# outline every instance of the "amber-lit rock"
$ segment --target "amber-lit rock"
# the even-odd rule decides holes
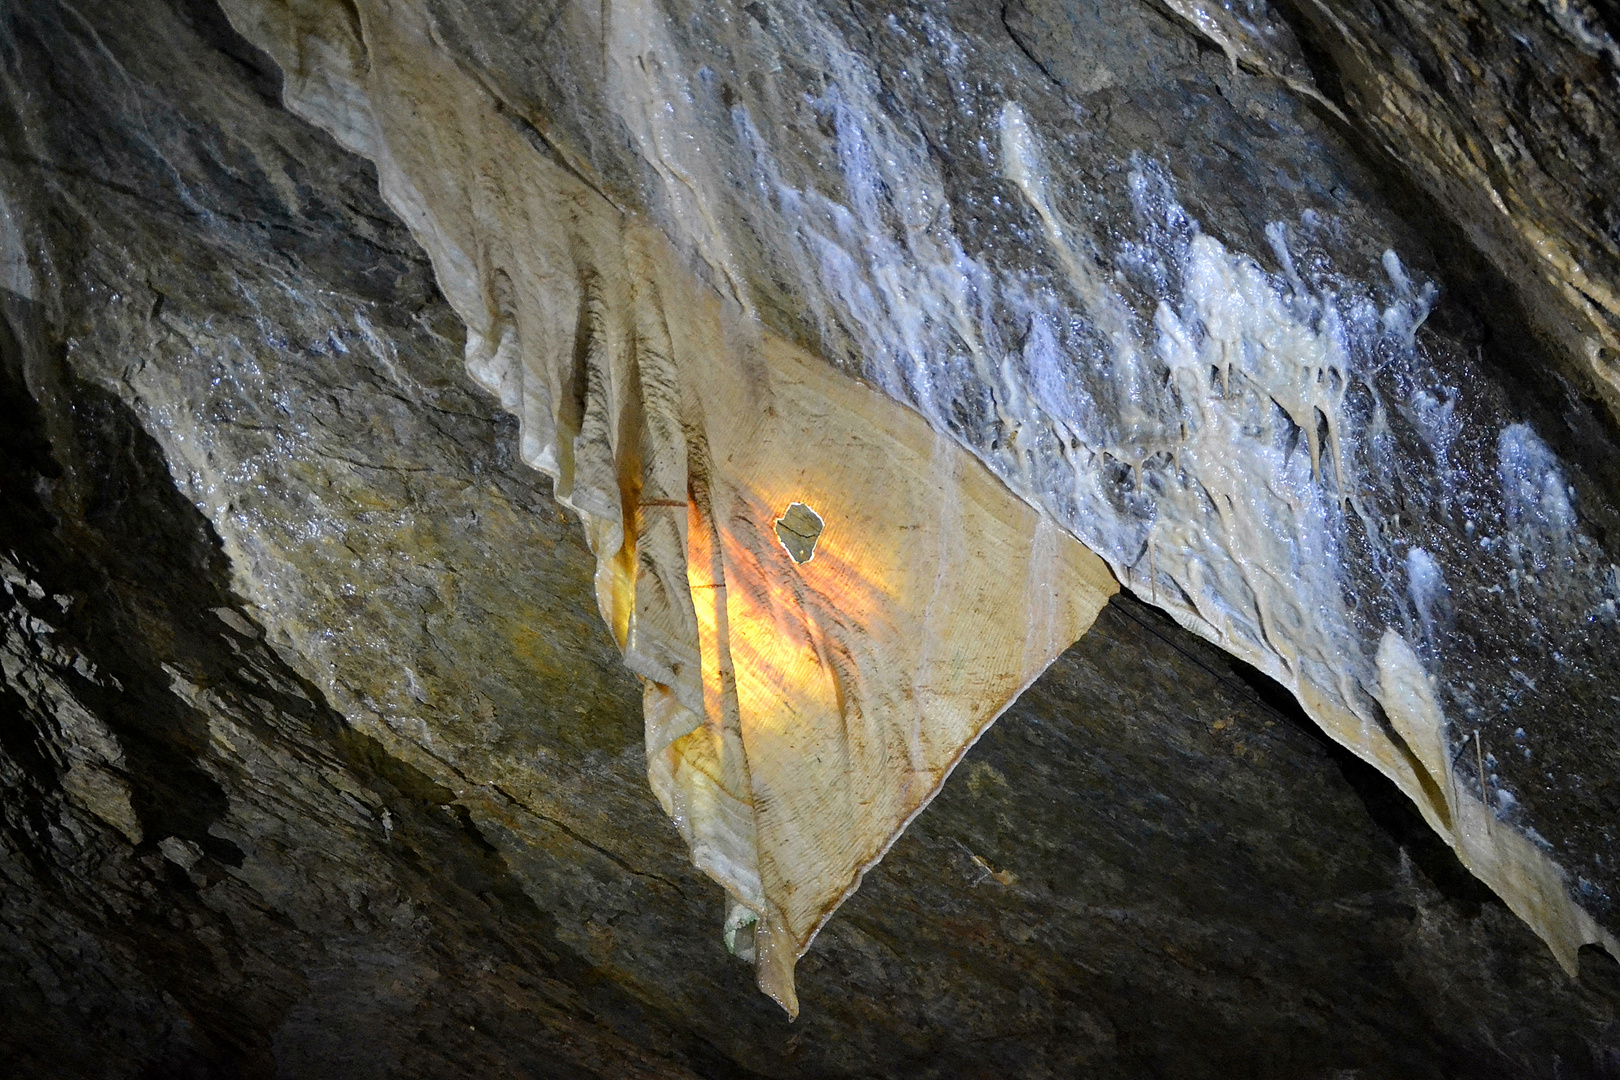
[[[1554,904],[1612,928],[1613,727],[1607,710],[1614,454],[1601,409],[1563,389],[1586,361],[1535,326],[1562,318],[1460,226],[1483,221],[1464,197],[1430,199],[1416,167],[1379,153],[1344,55],[1291,5],[1218,4],[1234,57],[1168,5],[476,4],[430,0],[431,39],[546,159],[667,239],[701,294],[752,307],[750,339],[865,380],[839,409],[886,398],[926,420],[931,455],[966,451],[1048,520],[1083,526],[1126,589],[986,733],[799,960],[792,1025],[723,946],[747,953],[755,919],[702,872],[649,788],[642,688],[599,610],[595,557],[508,413],[463,373],[466,320],[362,159],[284,108],[281,67],[235,34],[213,3],[0,3],[0,778],[0,1059],[19,1076],[1334,1076],[1604,1076],[1615,1068],[1617,969],[1599,948],[1576,950],[1577,978],[1468,868],[1517,843],[1550,854]],[[1446,8],[1411,32],[1402,0],[1352,30],[1369,55],[1447,43],[1390,78],[1455,79],[1451,116],[1505,116],[1539,168],[1559,173],[1542,224],[1596,281],[1607,187],[1571,122],[1605,122],[1604,23],[1582,4],[1491,7],[1485,35]],[[778,583],[837,567],[839,507],[796,483],[747,516]],[[1412,780],[1405,794],[1290,706],[1290,691],[1324,683],[1318,661],[1350,661],[1346,697]],[[776,529],[795,500],[826,516],[804,563]],[[1470,88],[1531,73],[1557,94],[1505,94],[1469,113]],[[1347,489],[1367,533],[1306,530]],[[1304,634],[1349,612],[1346,650]],[[626,125],[623,107],[644,99],[670,106]],[[1198,513],[1190,476],[1223,501]],[[1286,688],[1229,659],[1250,654]]]

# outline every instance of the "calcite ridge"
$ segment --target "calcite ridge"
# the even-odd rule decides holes
[[[1091,621],[1116,586],[1102,563],[919,417],[759,327],[741,303],[693,276],[663,233],[614,205],[573,169],[529,140],[433,40],[431,23],[409,5],[365,4],[355,9],[230,6],[239,26],[287,68],[289,105],[377,163],[383,192],[429,253],[448,299],[467,324],[467,370],[520,418],[523,459],[555,477],[557,498],[579,514],[597,561],[597,601],[630,669],[644,678],[649,780],[700,866],[727,890],[733,951],[754,956],[762,988],[796,1014],[792,968],[827,918],[932,796],[974,739]],[[752,923],[752,947],[735,939]],[[790,548],[775,527],[792,526]]]
[[[229,2],[234,23],[284,67],[288,105],[376,163],[383,192],[429,253],[446,296],[467,325],[467,369],[521,419],[524,460],[556,477],[558,498],[580,514],[596,556],[599,605],[631,668],[645,679],[650,779],[699,862],[756,921],[761,984],[792,1011],[791,962],[991,718],[1086,625],[1111,588],[1097,556],[1133,591],[1290,688],[1328,733],[1395,781],[1464,860],[1572,967],[1582,943],[1616,944],[1570,897],[1561,870],[1458,779],[1460,679],[1438,683],[1449,662],[1436,597],[1460,594],[1431,556],[1441,541],[1386,543],[1384,501],[1398,496],[1392,433],[1378,372],[1423,378],[1418,334],[1435,294],[1386,248],[1380,282],[1368,286],[1302,255],[1333,227],[1313,210],[1265,229],[1275,270],[1199,227],[1158,162],[1139,157],[1123,175],[1134,235],[1098,231],[1054,169],[1067,151],[1010,94],[978,113],[978,152],[1004,185],[994,202],[1041,264],[1009,270],[953,233],[950,190],[925,139],[885,109],[876,72],[825,13],[797,4],[732,29],[732,46],[778,57],[793,43],[828,75],[802,106],[829,130],[841,201],[755,117],[765,91],[719,90],[656,4],[612,3],[593,16],[601,67],[590,89],[628,138],[642,211],[610,196],[597,162],[518,114],[451,52],[431,10],[402,0],[350,4]],[[1564,619],[1603,590],[1578,527],[1503,505],[1501,547],[1531,589],[1555,578]],[[901,411],[774,332],[754,264],[763,259],[798,298],[824,352],[915,412]],[[1403,413],[1447,485],[1461,390],[1423,387]],[[883,779],[883,807],[857,829],[801,793],[862,774]],[[1298,82],[1294,51],[1219,18],[1208,28],[1234,58]],[[798,561],[771,528],[795,501],[829,509],[813,560]],[[969,101],[966,63],[946,22],[928,15],[916,29]],[[1530,435],[1497,455],[1537,461],[1532,486],[1561,491],[1563,480]],[[771,778],[765,760],[825,763],[834,752],[845,772]],[[706,141],[705,86],[726,104],[724,138]],[[832,744],[803,740],[810,714],[839,719]],[[856,843],[836,853],[803,833],[810,822]],[[777,740],[783,755],[752,753],[755,739]],[[993,581],[971,578],[986,558],[997,563]],[[817,857],[779,865],[796,843]],[[787,898],[809,880],[815,897]]]

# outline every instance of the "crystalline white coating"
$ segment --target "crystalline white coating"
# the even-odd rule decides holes
[[[1325,209],[1266,224],[1261,260],[1205,231],[1181,203],[1162,164],[1139,155],[1109,193],[1087,192],[1068,175],[1078,155],[1053,124],[1010,99],[986,109],[968,55],[938,17],[888,18],[886,31],[935,65],[942,109],[969,132],[944,141],[990,173],[961,188],[914,111],[892,107],[892,84],[909,72],[878,72],[826,9],[773,4],[768,30],[728,39],[727,49],[694,46],[650,0],[603,4],[601,92],[647,185],[639,197],[692,269],[742,314],[765,313],[771,288],[825,357],[911,407],[1104,559],[1126,587],[1291,688],[1327,731],[1401,784],[1439,833],[1573,964],[1574,949],[1597,934],[1583,912],[1566,910],[1559,875],[1516,830],[1493,827],[1479,798],[1456,790],[1452,763],[1469,726],[1529,707],[1548,678],[1582,678],[1582,626],[1620,619],[1620,576],[1583,531],[1558,457],[1530,428],[1426,361],[1419,335],[1436,293],[1376,238],[1332,249],[1382,251],[1371,264],[1339,268],[1309,237],[1336,227]],[[468,369],[522,419],[524,460],[563,477],[578,507],[613,478],[574,477],[570,446],[555,443],[552,388],[521,378],[517,353],[571,348],[526,325],[522,345],[499,280],[485,280],[474,259],[439,237],[435,266],[454,307],[468,319]],[[422,198],[372,139],[365,110],[340,78],[289,84],[289,100],[376,160],[385,193],[419,234],[432,224],[413,215]],[[1172,4],[1238,59],[1285,77],[1292,62],[1244,6]],[[787,66],[815,71],[810,90],[719,92],[713,66],[691,62],[693,48],[766,86]],[[1469,651],[1452,643],[1470,614],[1486,647]]]
[[[1449,605],[1448,592],[1440,566],[1427,551],[1419,547],[1413,547],[1407,552],[1406,563],[1409,595],[1417,614],[1423,638],[1431,650],[1438,651],[1438,637],[1439,621],[1447,618]]]
[[[1124,178],[1135,231],[1097,235],[1072,183],[1056,183],[1041,129],[1015,100],[981,116],[951,30],[928,14],[889,31],[937,58],[957,120],[979,124],[978,154],[1006,183],[983,210],[1022,219],[1010,246],[1035,254],[1034,266],[958,232],[977,209],[956,204],[929,140],[886,104],[883,79],[827,15],[798,4],[771,8],[771,35],[752,39],[763,71],[790,55],[824,75],[794,116],[831,134],[815,164],[777,150],[781,129],[757,123],[747,94],[727,99],[730,142],[703,139],[696,91],[651,7],[626,5],[641,61],[617,65],[619,113],[662,185],[652,201],[661,223],[723,292],[756,308],[732,241],[754,243],[751,256],[800,303],[825,356],[914,408],[1104,558],[1127,588],[1290,687],[1334,736],[1391,775],[1496,888],[1515,889],[1498,860],[1532,856],[1494,836],[1476,842],[1449,817],[1467,808],[1422,786],[1451,774],[1439,761],[1460,738],[1443,714],[1509,707],[1516,697],[1455,679],[1401,700],[1435,747],[1427,779],[1391,746],[1380,725],[1392,686],[1412,686],[1416,674],[1388,683],[1373,660],[1394,630],[1422,651],[1399,670],[1443,672],[1458,662],[1447,641],[1460,599],[1446,573],[1463,535],[1489,560],[1503,558],[1514,598],[1528,610],[1538,596],[1573,594],[1612,615],[1617,603],[1584,575],[1553,583],[1532,576],[1580,543],[1576,516],[1555,457],[1525,424],[1506,424],[1498,444],[1499,490],[1492,492],[1463,452],[1462,390],[1425,374],[1417,336],[1437,294],[1386,248],[1369,282],[1296,264],[1294,231],[1277,221],[1264,230],[1277,273],[1205,232],[1180,203],[1161,165],[1138,158]],[[1557,910],[1555,872],[1533,870],[1538,885],[1510,902],[1545,933],[1566,964],[1590,922]],[[1435,540],[1400,541],[1416,513]],[[1312,210],[1299,218],[1304,232],[1328,227]],[[1526,641],[1556,657],[1555,647],[1531,631]],[[1227,17],[1217,29],[1253,30]]]
[[[1188,219],[1155,169],[1144,166],[1130,177],[1141,213],[1158,219],[1167,238],[1150,255],[1181,267],[1180,297],[1160,303],[1150,326],[1143,326],[1100,262],[1098,247],[1053,204],[1038,143],[1020,107],[1009,102],[999,117],[1002,171],[1032,208],[1064,273],[1063,291],[986,268],[933,220],[897,231],[880,215],[878,191],[905,207],[943,204],[943,183],[923,152],[884,126],[879,110],[849,107],[836,86],[823,103],[835,121],[847,206],[785,182],[743,109],[732,109],[740,142],[754,153],[755,184],[776,219],[771,234],[789,241],[830,338],[834,325],[858,343],[864,374],[972,447],[1016,490],[1043,506],[1109,561],[1127,585],[1263,659],[1263,666],[1291,686],[1306,675],[1348,709],[1361,706],[1354,682],[1369,670],[1342,611],[1337,571],[1339,415],[1347,365],[1340,314],[1327,298],[1285,292],[1250,259],[1232,254]],[[1422,312],[1396,306],[1405,317],[1390,320],[1405,337]],[[832,53],[834,71],[858,64],[847,54]],[[970,430],[959,419],[976,406],[983,418]],[[1001,326],[1022,328],[1022,342],[1005,342]]]
[[[1498,470],[1507,525],[1510,557],[1522,566],[1526,558],[1537,567],[1568,550],[1577,527],[1577,520],[1560,464],[1553,453],[1528,425],[1520,423],[1504,428],[1498,440]]]
[[[1537,565],[1574,543],[1577,522],[1557,460],[1526,425],[1508,425],[1500,440],[1500,511],[1456,453],[1462,431],[1456,387],[1418,384],[1405,402],[1346,408],[1347,390],[1392,363],[1418,370],[1418,332],[1435,298],[1434,286],[1413,279],[1392,249],[1381,256],[1384,284],[1308,285],[1293,262],[1288,227],[1277,221],[1265,230],[1280,275],[1200,230],[1154,163],[1140,160],[1127,178],[1140,232],[1110,252],[1063,203],[1035,126],[1017,102],[1003,104],[989,153],[1036,227],[1031,237],[1058,273],[1038,276],[967,254],[947,212],[946,185],[920,137],[899,130],[874,99],[872,72],[825,27],[804,26],[832,78],[814,107],[834,126],[842,200],[808,177],[795,182],[740,103],[729,109],[739,148],[748,155],[754,198],[743,212],[791,268],[826,341],[850,341],[858,371],[978,453],[1012,488],[1050,513],[1107,560],[1126,586],[1289,686],[1340,739],[1375,761],[1381,686],[1368,652],[1391,621],[1442,669],[1454,599],[1435,551],[1391,546],[1376,498],[1411,454],[1399,447],[1393,409],[1430,455],[1433,505],[1473,536],[1476,516],[1506,525],[1480,542]],[[1158,300],[1147,317],[1118,276],[1127,265],[1151,283]],[[1477,871],[1501,884],[1489,861],[1525,854],[1493,842],[1470,857]],[[1352,612],[1345,596],[1371,588],[1387,598]],[[1442,719],[1430,726],[1441,743],[1456,739]],[[1475,710],[1469,691],[1455,690],[1457,705]],[[1516,909],[1543,907],[1549,893]],[[1393,775],[1407,766],[1381,761]]]
[[[0,289],[5,289],[28,299],[37,299],[37,284],[26,253],[26,247],[16,215],[11,209],[3,191],[0,191]]]

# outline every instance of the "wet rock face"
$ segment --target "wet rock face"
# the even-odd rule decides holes
[[[1606,1076],[1620,1071],[1620,971],[1590,948],[1570,981],[1529,931],[1466,873],[1393,787],[1318,736],[1271,685],[1141,604],[1122,597],[990,732],[800,963],[801,1020],[789,1027],[712,934],[723,904],[646,791],[639,696],[595,610],[588,551],[543,479],[517,462],[515,426],[460,375],[462,329],[365,165],[278,107],[276,69],[197,2],[0,6],[6,80],[0,167],[0,493],[0,871],[0,1051],[20,1075],[1073,1076]],[[1005,8],[1023,63],[1169,141],[1209,148],[1208,115],[1290,105],[1279,90],[1231,76],[1227,58],[1151,8],[1122,7],[1109,73],[1074,58],[1066,9]],[[1582,761],[1579,784],[1538,806],[1606,924],[1613,771],[1597,714],[1567,731],[1551,716],[1545,741]],[[1525,407],[1583,489],[1583,509],[1606,498],[1604,430],[1584,405],[1554,392]],[[490,5],[442,11],[444,33],[498,73],[501,49],[536,63],[521,34],[546,12]],[[1323,138],[1288,151],[1372,206],[1409,252],[1424,241],[1353,149]],[[1260,242],[1268,219],[1255,157],[1205,150],[1226,208],[1199,211]],[[1488,351],[1505,317],[1445,292],[1446,251],[1413,263],[1441,282],[1442,327]],[[1558,387],[1550,360],[1529,384]]]
[[[1490,271],[1471,281],[1464,258],[1454,271],[1457,286],[1495,291],[1534,332],[1550,343],[1551,365],[1615,414],[1620,302],[1614,290],[1620,275],[1620,215],[1614,201],[1619,133],[1620,22],[1611,4],[1545,0],[1535,3],[1450,3],[1428,6],[1312,0],[1277,4],[1276,21],[1289,23],[1312,48],[1311,63],[1323,92],[1359,120],[1363,134],[1401,167],[1404,178],[1446,211],[1438,216],[1461,233],[1459,246],[1473,247]],[[1482,308],[1495,333],[1512,335],[1511,321]],[[1491,274],[1507,279],[1511,300]]]
[[[513,341],[523,356],[557,356],[501,290],[524,276],[497,244],[443,224],[493,184],[500,162],[458,176],[453,122],[431,119],[432,86],[466,86],[530,140],[533,155],[515,173],[565,173],[586,204],[654,221],[718,298],[911,407],[1105,560],[1125,587],[1290,688],[1331,735],[1396,781],[1458,852],[1565,958],[1605,933],[1564,896],[1572,874],[1588,908],[1609,902],[1614,788],[1585,766],[1615,750],[1607,703],[1620,689],[1606,660],[1618,643],[1612,412],[1607,400],[1608,241],[1586,224],[1602,198],[1604,167],[1581,173],[1612,127],[1606,30],[1573,7],[1449,12],[1408,47],[1400,30],[1419,13],[1265,5],[774,5],[740,9],[640,2],[528,12],[442,0],[337,6],[228,0],[231,17],[288,68],[291,106],[385,166],[384,191],[413,223],[476,344]],[[524,460],[547,469],[579,433],[551,380],[495,379],[481,344],[468,361],[524,418]],[[595,274],[560,261],[520,287],[571,311],[570,277]],[[500,236],[525,234],[524,219],[490,199],[477,203]],[[1536,166],[1530,143],[1574,165]],[[1470,93],[1508,102],[1467,113]],[[1509,37],[1535,60],[1508,59]],[[1497,30],[1467,37],[1488,14]]]

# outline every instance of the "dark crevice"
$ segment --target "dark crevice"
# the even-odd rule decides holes
[[[1032,50],[1012,24],[1010,12],[1013,0],[1006,0],[1001,4],[1000,13],[1001,23],[1008,36],[1022,55],[1055,87],[1062,91],[1066,90],[1065,85]]]
[[[1242,698],[1252,701],[1263,711],[1303,733],[1327,755],[1363,804],[1371,821],[1401,849],[1433,885],[1467,917],[1475,917],[1483,904],[1501,905],[1501,901],[1463,866],[1454,851],[1428,824],[1409,798],[1387,777],[1327,735],[1307,714],[1294,695],[1277,681],[1241,659],[1228,655],[1222,656],[1230,675],[1194,655],[1190,647],[1177,644],[1178,635],[1186,634],[1161,613],[1122,593],[1110,602],[1133,621],[1191,660]]]
[[[217,0],[168,0],[180,18],[184,20],[202,43],[232,63],[245,85],[254,91],[265,106],[280,109],[284,74],[272,58],[240,35],[230,23]]]

